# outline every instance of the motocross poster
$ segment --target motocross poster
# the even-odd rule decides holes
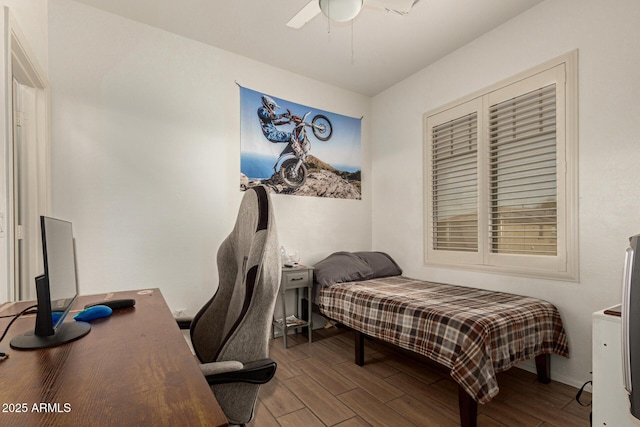
[[[361,120],[299,104],[240,86],[241,126],[241,163],[240,186],[241,191],[256,185],[265,185],[273,193],[306,196],[351,199],[361,200]]]

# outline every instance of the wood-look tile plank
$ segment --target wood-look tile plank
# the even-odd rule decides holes
[[[405,373],[400,374],[387,378],[386,381],[391,384],[402,390],[407,394],[415,398],[424,404],[430,406],[434,411],[451,420],[459,423],[459,414],[457,396],[454,400],[449,396],[439,393],[430,386],[424,383],[418,379]]]
[[[359,417],[354,417],[335,426],[336,427],[371,427],[371,424],[368,423],[361,418]]]
[[[355,361],[355,354],[354,345],[352,342],[351,348],[345,343],[334,337],[333,339],[324,340],[318,341],[318,344],[325,347],[340,357],[344,358],[345,361]]]
[[[290,363],[300,359],[308,358],[309,356],[304,350],[299,348],[295,345],[290,346],[286,349],[281,345],[279,346],[274,346],[270,348],[270,354],[274,357],[279,359]],[[306,344],[300,344],[300,346],[304,346]],[[280,343],[282,343],[280,338]]]
[[[363,419],[372,426],[377,427],[385,427],[412,426],[411,421],[398,413],[387,405],[381,405],[379,400],[374,396],[359,388],[347,392],[339,396],[340,399]]]
[[[365,337],[365,361],[367,361],[383,354],[388,351],[386,347],[379,342],[368,337]],[[347,333],[336,336],[335,341],[337,345],[339,345],[345,349],[345,351],[350,351],[352,355],[355,355],[354,350],[354,346],[356,334],[354,331],[348,331]]]
[[[546,400],[539,399],[540,396],[533,397],[526,393],[514,395],[504,402],[514,409],[538,418],[551,425],[558,427],[585,427],[585,421],[574,415],[564,411],[550,403]]]
[[[278,378],[274,378],[269,383],[262,385],[259,393],[260,399],[264,405],[276,419],[282,416],[304,408],[305,406]]]
[[[352,411],[337,398],[310,377],[303,375],[283,382],[299,400],[300,399],[310,411],[326,425],[333,425],[346,420],[357,415]]]
[[[365,362],[363,368],[375,375],[382,378],[385,378],[399,373],[399,370],[391,364],[385,362],[394,360],[390,356],[383,354],[377,354],[372,356],[370,360]]]
[[[344,363],[332,366],[332,369],[344,376],[350,378],[350,380],[364,390],[377,398],[381,402],[386,402],[402,395],[403,391],[399,389],[359,366],[353,363],[346,362]]]
[[[592,410],[592,406],[582,406],[574,399],[561,410],[570,413],[580,418],[588,418],[590,413]],[[582,392],[581,401],[583,404],[588,404],[591,400],[591,393]]]
[[[348,349],[349,347],[353,345],[355,339],[356,333],[352,330],[346,330],[345,333],[339,334],[336,335],[334,341],[337,343],[341,343],[342,346]]]
[[[314,359],[304,359],[297,362],[296,363],[297,368],[302,372],[312,378],[325,388],[335,395],[338,395],[358,387],[353,382],[343,375],[340,374],[321,361],[317,361]]]
[[[353,361],[353,353],[348,358],[345,354],[337,353],[322,345],[318,345],[314,343],[313,344],[301,349],[303,351],[310,357],[316,360],[323,362],[328,365],[331,365],[341,363],[348,361]]]
[[[571,400],[575,399],[575,396],[577,392],[575,388],[569,385],[554,381],[548,384],[541,383],[537,381],[537,374],[516,367],[497,375],[499,384],[502,378],[501,376],[503,373],[505,377],[513,379],[516,381],[522,381],[521,384],[525,386],[532,393],[539,393],[542,395],[547,395],[551,394],[557,396],[563,396]],[[552,357],[552,365],[553,361],[554,357]]]
[[[281,361],[277,363],[276,374],[276,378],[277,378],[283,381],[296,376],[301,375],[301,371],[297,367],[296,365],[288,362]]]
[[[521,427],[517,424],[504,424],[497,421],[483,414],[478,414],[477,419],[477,425],[481,426],[482,427],[514,427],[516,426]]]
[[[276,419],[275,419],[264,405],[260,399],[256,404],[255,411],[254,419],[249,423],[248,422],[248,427],[280,427],[280,425]],[[260,422],[256,422],[257,419]]]
[[[324,427],[325,425],[306,408],[304,408],[299,410],[283,416],[279,417],[278,421],[282,427],[299,427],[303,426],[308,427]]]
[[[394,409],[404,417],[410,420],[412,426],[437,427],[457,427],[460,421],[455,421],[447,417],[436,411],[431,407],[423,403],[415,398],[408,395],[404,395],[387,403],[388,406]]]
[[[478,405],[478,416],[482,416],[499,423],[499,425],[526,427],[536,427],[540,425],[542,420],[532,415],[517,410],[502,402],[494,399],[485,405]]]
[[[571,401],[575,399],[575,396],[569,397],[561,393],[557,393],[551,386],[546,394],[543,389],[541,389],[534,387],[520,389],[520,392],[515,394],[514,397],[520,395],[520,396],[525,395],[527,400],[533,397],[537,400],[544,403],[552,408],[561,409],[568,405]]]
[[[449,374],[447,371],[439,369],[434,369],[433,365],[421,363],[405,356],[399,356],[394,358],[385,360],[387,361],[385,362],[398,370],[419,379],[427,384],[430,384],[439,381],[444,378],[449,378]]]
[[[391,345],[370,340],[365,340],[365,354],[370,347],[372,347],[380,349],[373,358],[378,359],[383,358],[386,363],[398,370],[415,376],[419,376],[422,380],[428,383],[437,381],[444,377],[450,377],[450,370],[444,366],[432,361],[426,357]]]
[[[282,346],[282,341],[281,338],[275,341],[281,345],[275,345],[270,348],[270,357],[277,362],[276,377],[281,380],[285,380],[296,376],[301,375],[301,371],[296,366],[295,362],[302,359],[308,358],[309,356],[299,351],[289,351],[289,349],[285,350]]]

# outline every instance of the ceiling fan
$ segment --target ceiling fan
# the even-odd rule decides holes
[[[396,13],[402,15],[407,14],[411,9],[419,0],[311,0],[292,18],[288,21],[286,25],[292,28],[299,29],[312,19],[322,12],[330,21],[339,22],[344,22],[349,21],[357,16],[363,7],[378,9]]]

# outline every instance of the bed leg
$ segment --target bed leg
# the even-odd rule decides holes
[[[365,335],[361,332],[355,331],[355,363],[360,366],[364,366],[364,339]]]
[[[458,384],[458,397],[459,403],[460,423],[461,427],[477,427],[477,402]]]
[[[550,369],[550,354],[542,354],[535,357],[536,371],[537,371],[538,381],[542,383],[547,384],[551,382]]]

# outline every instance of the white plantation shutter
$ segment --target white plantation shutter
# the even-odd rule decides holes
[[[489,107],[489,177],[490,249],[492,253],[556,255],[557,251],[556,106],[556,85],[553,84]]]
[[[578,272],[577,249],[577,89],[576,54],[573,53],[489,88],[483,92],[425,115],[425,263],[509,273],[575,280]]]
[[[432,191],[433,221],[432,225],[433,249],[440,250],[477,251],[478,247],[478,169],[477,160],[478,142],[477,112],[475,112],[433,127],[431,153],[432,169]]]

